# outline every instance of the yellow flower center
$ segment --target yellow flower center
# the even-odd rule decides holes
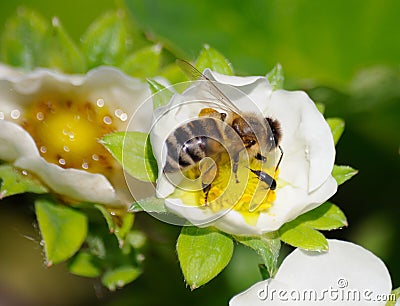
[[[240,212],[245,220],[248,224],[255,225],[261,212],[265,212],[269,210],[276,198],[276,194],[275,190],[271,190],[267,184],[263,182],[255,175],[249,169],[261,170],[276,178],[279,173],[275,173],[275,167],[267,167],[257,160],[253,158],[248,165],[243,161],[239,162],[238,171],[237,173],[239,182],[237,182],[232,170],[230,161],[217,164],[218,168],[217,174],[212,182],[208,195],[207,203],[205,203],[205,194],[198,185],[195,191],[190,191],[190,186],[179,186],[170,197],[180,197],[185,204],[196,206],[207,207],[215,212],[222,210],[232,209]],[[185,171],[185,174],[188,178],[195,179],[201,176],[198,166]]]
[[[127,115],[120,110],[115,111],[114,114],[110,113],[103,100],[99,99],[96,104],[88,101],[77,101],[60,97],[37,100],[30,108],[20,119],[20,124],[28,131],[35,141],[39,149],[41,155],[49,162],[57,164],[64,168],[74,168],[88,171],[94,173],[101,173],[106,174],[113,168],[114,164],[113,159],[107,151],[98,141],[102,136],[115,131],[118,124],[122,120],[121,115]]]

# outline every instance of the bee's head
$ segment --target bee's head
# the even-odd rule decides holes
[[[245,148],[249,151],[259,152],[259,144],[266,142],[266,137],[265,124],[263,120],[259,120],[256,115],[245,115],[247,116],[237,117],[232,121],[232,127],[239,136],[240,137]]]

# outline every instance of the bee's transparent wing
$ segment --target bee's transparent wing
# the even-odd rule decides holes
[[[207,77],[203,74],[187,61],[180,59],[176,60],[177,65],[181,68],[190,79],[195,80],[200,80],[205,81],[206,86],[209,93],[226,107],[229,111],[233,111],[239,113],[240,111],[235,105],[216,85]]]

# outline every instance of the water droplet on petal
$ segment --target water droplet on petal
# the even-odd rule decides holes
[[[104,123],[109,125],[112,124],[112,120],[111,117],[107,116],[104,116],[103,121]]]
[[[98,99],[96,103],[98,107],[103,107],[105,104],[104,100],[100,98],[101,99]]]
[[[17,119],[19,118],[21,114],[19,110],[17,109],[15,109],[11,111],[11,118],[16,120]]]

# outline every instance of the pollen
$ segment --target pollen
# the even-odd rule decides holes
[[[256,225],[260,213],[268,211],[273,204],[276,198],[276,191],[270,189],[268,185],[260,180],[256,175],[252,173],[249,169],[254,169],[261,170],[276,178],[278,173],[273,166],[268,168],[259,161],[255,159],[249,163],[239,162],[237,175],[239,183],[237,182],[235,176],[232,171],[231,163],[227,162],[218,164],[218,171],[216,176],[211,185],[207,199],[207,204],[205,201],[205,195],[203,191],[199,190],[191,192],[185,191],[175,192],[175,195],[180,197],[184,202],[190,205],[194,205],[210,209],[215,212],[223,210],[234,210],[240,213],[249,225]],[[193,168],[187,171],[186,176],[191,177],[201,176],[197,168]]]
[[[119,120],[113,113],[109,111],[105,102],[99,103],[99,100],[92,103],[89,101],[81,101],[57,97],[53,98],[40,99],[32,104],[30,108],[20,117],[20,123],[30,134],[36,143],[42,157],[48,161],[64,168],[73,168],[88,171],[94,173],[101,173],[107,175],[115,165],[112,157],[103,146],[99,143],[99,139],[104,135],[117,130],[117,125]]]

